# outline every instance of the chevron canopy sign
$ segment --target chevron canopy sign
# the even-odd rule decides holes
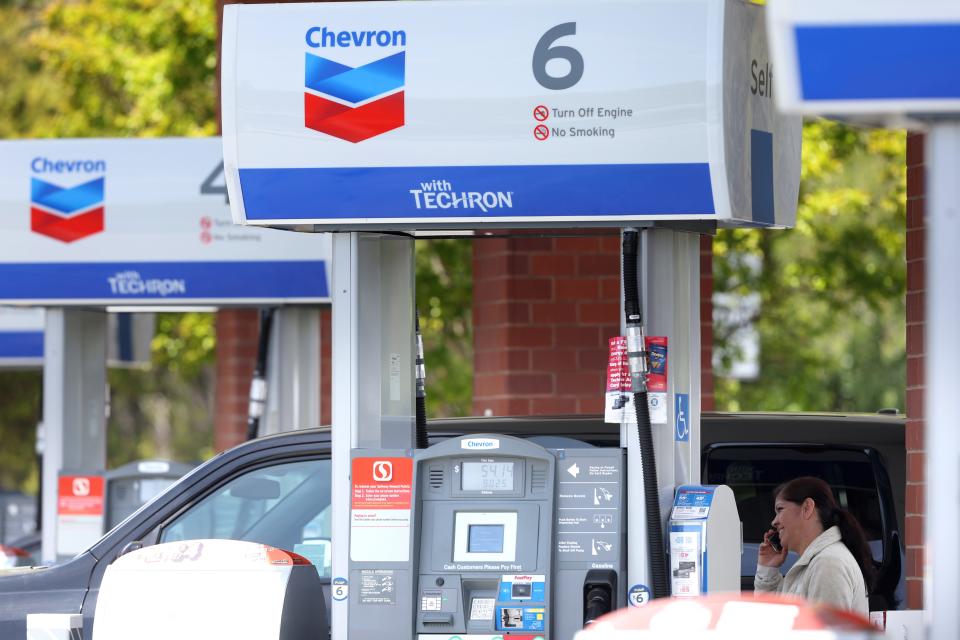
[[[305,87],[304,100],[305,126],[310,129],[356,143],[400,127],[404,125],[404,91],[395,91],[404,87],[405,53],[403,51],[357,67],[351,67],[311,53],[305,53]]]
[[[104,230],[104,178],[102,177],[71,187],[63,187],[31,176],[31,230],[39,234],[67,243],[73,242],[95,234]]]

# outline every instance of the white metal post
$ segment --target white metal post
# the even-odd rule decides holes
[[[320,330],[319,307],[282,307],[275,312],[271,333],[267,367],[267,404],[260,434],[273,433],[320,426]]]
[[[667,424],[652,424],[662,522],[666,523],[676,487],[682,484],[700,481],[699,441],[700,409],[699,260],[699,235],[660,229],[641,231],[638,272],[642,308],[647,336],[668,336],[668,369]],[[652,586],[650,571],[639,442],[636,425],[630,424],[623,435],[628,450],[627,477],[629,504],[628,515],[628,587],[638,584]],[[675,420],[673,405],[677,392],[687,394],[689,399],[689,441],[679,442],[674,438]],[[625,321],[621,316],[621,331]]]
[[[374,448],[409,449],[413,447],[414,403],[414,293],[413,260],[414,242],[412,238],[358,233],[337,233],[333,238],[332,383],[332,532],[334,592],[331,621],[333,640],[346,640],[348,636],[348,602],[350,585],[340,591],[345,597],[337,597],[338,579],[349,579],[351,472],[351,454],[355,449]]]
[[[55,308],[47,310],[44,343],[43,408],[44,437],[42,515],[43,524],[41,557],[44,564],[57,561],[57,501],[58,475],[61,470],[104,471],[106,466],[106,383],[107,315],[104,311],[96,311]]]
[[[348,588],[339,588],[337,582],[349,576],[350,517],[351,485],[350,480],[351,452],[357,445],[359,414],[359,381],[357,375],[359,337],[356,324],[359,306],[357,298],[359,233],[339,233],[333,235],[333,243],[331,272],[333,305],[332,312],[331,410],[332,414],[332,570],[334,591],[331,609],[331,637],[335,640],[346,640],[348,636]]]
[[[924,575],[924,603],[929,616],[930,636],[933,640],[952,640],[960,627],[960,608],[956,605],[960,589],[960,547],[955,540],[960,527],[960,433],[957,426],[958,411],[955,398],[960,380],[960,332],[956,326],[960,314],[960,293],[957,288],[957,276],[960,272],[960,252],[957,247],[960,242],[960,121],[937,122],[931,126],[926,141],[926,159],[928,202],[926,231],[927,253],[926,287],[927,329],[925,342],[926,364],[925,370],[927,417],[925,434],[926,476],[925,492]]]

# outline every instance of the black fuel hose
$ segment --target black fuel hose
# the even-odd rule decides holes
[[[623,249],[624,307],[627,332],[627,347],[641,458],[641,465],[646,513],[646,524],[652,584],[653,599],[670,596],[665,555],[654,446],[649,412],[646,376],[647,364],[637,269],[639,235],[636,230],[626,229],[623,235]]]
[[[416,359],[415,367],[416,385],[416,448],[425,449],[430,445],[427,431],[427,425],[425,401],[425,368],[423,344],[419,319],[419,312],[415,310]]]
[[[266,378],[267,361],[269,346],[269,341],[275,308],[261,309],[257,356],[249,394],[247,439],[251,440],[257,438],[261,418],[265,409],[267,385]]]

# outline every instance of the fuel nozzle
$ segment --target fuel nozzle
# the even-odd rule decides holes
[[[614,570],[590,570],[585,578],[583,591],[584,595],[584,615],[583,622],[584,626],[591,624],[598,618],[613,610],[614,606],[613,595],[616,590],[617,576]]]
[[[588,625],[601,616],[611,611],[611,595],[607,589],[601,586],[596,586],[589,591],[585,598],[585,602],[584,625]]]

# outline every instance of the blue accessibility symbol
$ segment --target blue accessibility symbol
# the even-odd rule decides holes
[[[689,422],[690,418],[689,401],[689,395],[677,393],[675,397],[674,416],[675,414],[675,441],[680,442],[689,442],[690,431]]]

